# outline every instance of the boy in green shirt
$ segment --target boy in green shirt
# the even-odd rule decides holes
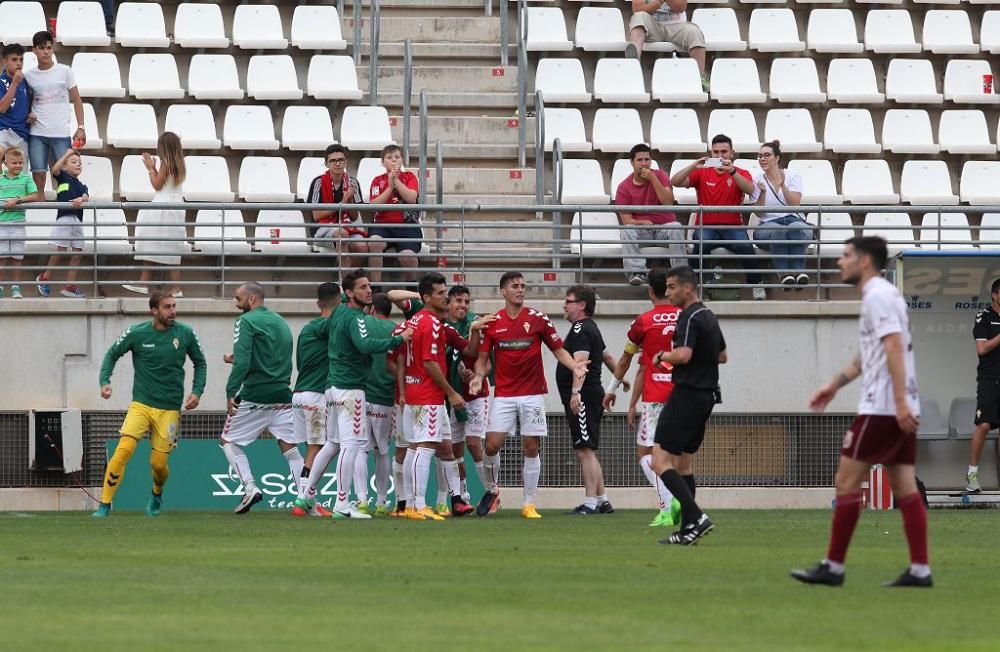
[[[0,177],[0,199],[3,203],[3,207],[0,211],[0,297],[4,296],[3,282],[7,261],[10,260],[12,285],[11,296],[16,299],[24,298],[19,284],[20,278],[20,268],[23,263],[26,236],[25,213],[24,209],[18,209],[18,205],[39,200],[37,188],[31,176],[24,172],[25,154],[17,147],[10,147],[4,153],[3,162],[6,169]]]

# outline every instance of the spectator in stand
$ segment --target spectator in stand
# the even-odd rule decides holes
[[[30,113],[30,96],[27,82],[24,80],[23,65],[24,48],[15,42],[4,46],[2,51],[3,71],[0,75],[0,160],[7,147],[16,147],[24,153],[29,151],[30,124],[34,121],[34,114]],[[30,166],[30,160],[25,162]]]
[[[33,35],[33,51],[38,61],[38,67],[23,71],[32,95],[31,111],[35,114],[35,119],[30,128],[30,162],[35,184],[43,194],[49,165],[60,159],[71,146],[78,149],[86,144],[86,135],[84,125],[83,105],[73,72],[69,66],[55,62],[53,54],[53,36],[47,31],[40,31]],[[77,126],[71,140],[67,132],[70,121],[70,103],[72,103]]]
[[[756,205],[770,208],[772,212],[758,213],[760,223],[755,229],[755,240],[763,242],[773,256],[780,256],[773,259],[773,264],[781,278],[780,283],[786,291],[793,288],[799,290],[810,281],[805,271],[805,253],[809,242],[813,237],[813,228],[805,222],[801,213],[790,212],[789,207],[801,204],[803,185],[801,177],[796,171],[781,167],[781,153],[779,140],[775,140],[761,146],[757,157],[762,171],[754,173],[753,178],[755,188],[751,200]]]
[[[342,243],[353,256],[347,254],[340,263],[342,268],[364,268],[364,256],[359,254],[367,254],[368,246],[365,240],[367,236],[359,211],[328,210],[314,210],[311,214],[314,222],[320,225],[312,234],[316,239],[315,244],[320,247],[339,251]],[[364,203],[364,199],[357,179],[349,176],[347,172],[348,150],[340,144],[332,144],[325,150],[326,172],[316,177],[311,183],[308,195],[308,202],[316,204]]]
[[[633,14],[629,24],[631,42],[626,46],[625,55],[630,58],[640,58],[645,42],[667,42],[684,51],[696,62],[701,76],[702,87],[705,92],[709,92],[709,82],[705,72],[706,64],[706,41],[700,28],[687,20],[687,10],[688,0],[626,0],[630,2]]]
[[[5,152],[3,162],[6,169],[0,176],[0,199],[3,203],[3,207],[0,211],[0,297],[4,296],[3,285],[3,272],[9,258],[11,262],[11,297],[17,299],[24,298],[19,284],[20,278],[20,268],[22,264],[26,237],[25,214],[24,209],[17,209],[18,205],[38,200],[38,191],[30,175],[24,172],[25,156],[18,147],[8,147]]]
[[[671,179],[672,186],[695,188],[699,205],[706,206],[738,206],[744,203],[745,196],[753,194],[754,188],[750,172],[734,165],[735,155],[731,139],[723,134],[718,134],[712,140],[709,156],[704,156],[677,172]],[[754,251],[745,228],[718,228],[744,225],[741,214],[734,212],[707,212],[696,215],[700,228],[695,229],[693,236],[695,240],[690,266],[697,269],[701,266],[702,250],[707,254],[719,248],[725,248],[740,256],[754,256]],[[754,270],[760,267],[753,258],[739,258],[738,267]],[[767,297],[763,287],[753,287],[753,300],[763,300]],[[755,286],[762,281],[759,273],[747,272],[747,282]],[[710,167],[706,167],[706,162],[711,162]]]
[[[36,277],[38,293],[44,297],[50,296],[50,270],[59,265],[67,251],[74,251],[68,262],[70,268],[67,272],[67,281],[60,293],[63,297],[76,298],[85,298],[85,294],[76,287],[77,269],[81,262],[80,252],[83,248],[83,212],[80,208],[83,203],[89,200],[88,189],[79,179],[82,172],[82,157],[74,150],[70,148],[55,164],[52,169],[53,175],[57,185],[57,202],[72,202],[73,209],[58,208],[55,226],[52,230],[50,244],[54,245],[59,253],[51,256],[48,260],[47,269]]]
[[[398,265],[412,270],[402,273],[405,280],[412,283],[416,281],[417,273],[414,269],[418,264],[417,253],[421,250],[422,238],[418,212],[400,211],[376,212],[375,225],[369,228],[369,259],[370,279],[372,283],[380,283],[382,278],[382,253],[388,249],[393,249],[399,254]],[[419,183],[415,174],[402,168],[402,149],[396,145],[389,145],[382,149],[381,160],[387,172],[373,179],[370,190],[370,203],[375,204],[412,204],[417,202],[419,191]],[[387,243],[384,239],[396,239]]]
[[[624,266],[627,280],[632,285],[643,285],[646,281],[646,260],[640,256],[640,240],[650,240],[665,241],[672,267],[686,263],[685,230],[673,212],[651,212],[638,213],[618,212],[620,224],[631,227],[621,231]],[[622,206],[668,206],[673,204],[674,198],[669,177],[663,170],[652,170],[651,148],[644,144],[637,144],[629,152],[634,173],[621,182],[616,190],[615,204]]]

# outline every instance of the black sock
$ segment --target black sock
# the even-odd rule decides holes
[[[308,478],[308,477],[310,473],[310,468],[304,465],[300,474],[300,477],[303,477]]]
[[[696,494],[696,484],[694,474],[682,476],[690,491],[692,498],[695,498]]]
[[[687,483],[677,471],[673,469],[669,469],[660,476],[665,485],[672,495],[678,499],[682,507],[682,517],[684,525],[691,525],[696,523],[702,515],[702,512],[696,503]]]
[[[406,500],[399,500],[397,501],[396,510],[399,511],[404,511],[406,508]]]

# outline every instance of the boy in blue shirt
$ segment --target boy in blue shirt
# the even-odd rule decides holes
[[[85,202],[89,200],[88,189],[79,179],[82,172],[82,160],[80,154],[69,148],[53,166],[52,172],[56,185],[58,202],[70,202],[76,208],[70,209],[62,208],[58,210],[56,222],[51,234],[50,244],[55,245],[59,254],[54,254],[48,259],[47,269],[36,277],[38,291],[41,296],[48,297],[51,291],[48,281],[51,275],[49,270],[58,266],[61,260],[65,260],[65,252],[72,250],[73,254],[69,259],[66,283],[60,293],[63,297],[76,298],[85,298],[85,294],[76,286],[77,268],[81,262],[80,252],[83,248],[83,211],[79,207]]]
[[[33,119],[33,115],[30,111],[30,101],[29,88],[22,71],[24,50],[20,44],[12,43],[4,46],[2,50],[3,71],[0,75],[0,160],[8,147],[17,147],[27,156],[28,150],[29,126]]]

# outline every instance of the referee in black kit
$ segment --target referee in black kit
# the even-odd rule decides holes
[[[727,361],[726,344],[715,315],[699,301],[697,275],[689,266],[677,266],[667,273],[667,295],[671,303],[681,309],[674,334],[673,351],[657,353],[652,360],[653,364],[672,371],[674,389],[660,415],[655,434],[652,465],[668,489],[682,505],[682,524],[679,530],[659,543],[667,544],[692,545],[714,528],[713,523],[694,501],[696,485],[692,468],[693,457],[703,442],[706,423],[716,403],[721,402],[718,365]]]

